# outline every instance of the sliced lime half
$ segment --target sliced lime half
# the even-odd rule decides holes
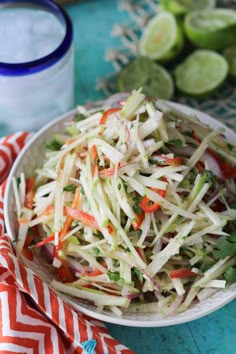
[[[236,78],[236,42],[235,44],[229,47],[224,50],[223,54],[228,63],[229,67],[229,73],[232,77]]]
[[[207,10],[215,7],[215,0],[161,0],[160,3],[162,9],[166,11],[169,11],[176,15],[182,15],[188,12],[193,11]]]
[[[228,73],[228,65],[226,61],[223,56],[213,51],[207,50],[196,50],[184,60],[184,62],[177,66],[175,71],[176,85],[179,90],[184,93],[189,95],[196,96],[203,96],[207,95],[211,93],[222,84],[226,77]]]
[[[140,57],[135,59],[125,66],[121,71],[118,78],[117,85],[119,91],[131,92],[134,89],[138,89],[141,87],[144,94],[150,97],[160,98],[165,99],[169,99],[172,97],[174,90],[174,86],[172,78],[168,72],[161,66],[150,59],[144,57]]]
[[[184,42],[183,32],[181,26],[177,22],[175,18],[172,14],[167,12],[157,14],[154,18],[152,18],[143,32],[139,44],[139,51],[141,55],[147,57],[151,59],[165,61],[169,60],[173,58],[178,55],[181,50],[183,46]]]
[[[192,43],[197,46],[201,48],[216,50],[221,50],[232,44],[235,40],[236,36],[236,11],[229,9],[217,8],[209,11],[205,11],[189,13],[185,18],[184,23],[184,29],[187,36]]]

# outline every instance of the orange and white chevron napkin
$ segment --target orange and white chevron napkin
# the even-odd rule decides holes
[[[102,322],[92,319],[74,310],[54,293],[45,283],[20,261],[16,257],[8,237],[4,232],[3,200],[7,175],[17,155],[30,137],[29,133],[16,133],[4,138],[0,139],[0,180],[3,181],[0,187],[0,303],[0,354],[7,354],[17,353],[26,354],[73,354],[81,353],[86,354],[132,354],[133,352],[110,336],[105,326]]]

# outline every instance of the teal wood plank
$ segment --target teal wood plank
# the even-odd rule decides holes
[[[68,6],[67,9],[70,16],[73,22],[74,30],[75,52],[75,92],[76,102],[82,104],[87,101],[103,98],[105,96],[100,92],[96,91],[96,78],[103,78],[114,70],[111,64],[104,60],[106,49],[111,48],[116,48],[121,45],[118,39],[109,35],[111,31],[114,23],[121,22],[128,18],[126,13],[117,10],[117,0],[91,0],[89,1],[82,1],[75,5]]]
[[[107,324],[107,326],[113,336],[132,349],[138,354],[213,354],[236,354],[236,303],[234,301],[221,309],[203,318],[184,324],[174,326],[159,328],[144,328],[124,327],[116,325]]]

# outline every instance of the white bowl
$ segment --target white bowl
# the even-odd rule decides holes
[[[145,327],[160,327],[184,323],[200,318],[220,308],[231,301],[236,297],[236,283],[226,289],[221,290],[209,298],[201,302],[194,305],[186,311],[166,318],[164,318],[155,313],[126,313],[121,317],[108,311],[98,312],[95,306],[85,304],[75,299],[70,298],[60,293],[59,296],[83,313],[97,319],[112,323],[130,326]],[[19,155],[15,162],[10,174],[6,189],[4,205],[4,213],[7,233],[12,241],[16,238],[17,218],[15,210],[15,205],[11,181],[13,176],[18,176],[22,171],[28,176],[32,175],[36,167],[40,166],[43,162],[43,148],[46,141],[51,138],[54,133],[62,132],[66,129],[64,123],[72,120],[76,113],[75,110],[60,117],[46,126],[37,133],[25,147]],[[225,127],[225,134],[228,139],[232,141],[236,141],[236,134],[219,122],[212,118],[208,115],[188,107],[179,104],[173,103],[174,106],[184,112],[197,116],[200,120],[214,129],[221,127]],[[46,272],[40,262],[26,264],[40,277],[49,284],[50,282],[50,274]]]

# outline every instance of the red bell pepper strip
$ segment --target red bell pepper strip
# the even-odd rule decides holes
[[[202,161],[198,161],[195,165],[195,166],[199,172],[200,174],[204,174],[205,168],[204,163]]]
[[[201,140],[200,139],[196,134],[194,130],[192,130],[192,135],[195,140],[200,144],[201,144]]]
[[[110,224],[108,224],[107,229],[110,235],[114,232],[114,229],[112,225]]]
[[[164,155],[152,155],[152,157],[157,158],[157,164],[160,161],[161,164],[164,164],[170,166],[178,166],[182,163],[183,159],[184,158],[178,157],[171,158]]]
[[[51,214],[54,210],[54,206],[52,205],[50,205],[46,207],[42,213],[37,216],[39,217]]]
[[[67,232],[71,226],[72,222],[73,222],[73,218],[71,216],[67,216],[64,224],[59,236],[60,236],[60,239],[64,239],[63,238],[67,233]],[[79,204],[80,198],[80,187],[76,187],[78,188],[76,189],[72,204],[72,208],[73,208],[77,209]]]
[[[197,273],[193,272],[188,268],[181,268],[174,270],[170,272],[170,278],[172,279],[179,278],[183,278],[188,277],[197,276]]]
[[[93,216],[84,212],[73,208],[68,208],[67,206],[66,211],[67,215],[71,217],[75,220],[79,220],[80,221],[87,226],[88,226],[97,230],[100,231],[100,228],[95,219]]]
[[[135,249],[139,255],[142,260],[146,263],[147,263],[147,262],[144,250],[143,249],[139,247],[135,247]]]
[[[91,170],[92,176],[93,178],[95,174],[97,169],[97,162],[96,164],[97,156],[97,149],[95,145],[93,145],[90,149],[90,159],[92,171]]]
[[[225,161],[222,161],[222,160],[219,155],[210,149],[208,149],[208,151],[217,162],[218,163],[223,174],[224,178],[228,179],[232,178],[236,178],[236,168],[229,163]]]
[[[26,193],[24,206],[27,208],[32,210],[33,206],[34,197],[35,193],[35,179],[32,177],[26,179]]]
[[[54,241],[54,236],[55,238],[54,232],[53,234],[47,237],[41,241],[35,244],[34,247],[37,248],[38,248],[47,244]]]
[[[98,276],[104,274],[104,272],[103,272],[99,269],[94,269],[94,271],[91,271],[93,272],[83,274],[83,275],[90,276]]]
[[[114,175],[115,171],[115,167],[111,167],[106,169],[100,170],[99,173],[98,171],[99,177],[109,177]],[[119,162],[117,167],[118,169],[121,168],[121,163]]]
[[[145,212],[150,213],[155,211],[159,209],[160,208],[160,204],[159,203],[155,203],[151,201],[150,200],[147,196],[144,196],[141,201],[140,204],[140,208]],[[166,194],[167,191],[166,190],[162,190],[154,188],[151,188],[150,190],[155,192],[160,195],[160,196],[164,198]]]
[[[227,179],[236,178],[236,168],[228,163],[226,162],[221,162],[220,165],[222,171],[225,178]]]
[[[135,231],[139,229],[144,219],[144,212],[140,213],[137,213],[136,215],[136,219],[132,221],[132,224],[133,228]]]
[[[111,108],[109,109],[103,113],[102,117],[101,118],[99,123],[100,125],[104,125],[106,123],[108,116],[114,113],[118,112],[123,108]]]
[[[27,259],[31,261],[33,260],[34,256],[34,255],[30,248],[29,250],[29,246],[30,246],[33,239],[33,236],[29,234],[27,234],[27,236],[25,240],[24,246],[22,250],[22,255]]]
[[[69,266],[66,260],[62,259],[60,259],[61,265],[59,268],[55,268],[59,277],[62,282],[66,283],[70,283],[74,281],[75,279],[75,278],[71,272],[69,268]]]

